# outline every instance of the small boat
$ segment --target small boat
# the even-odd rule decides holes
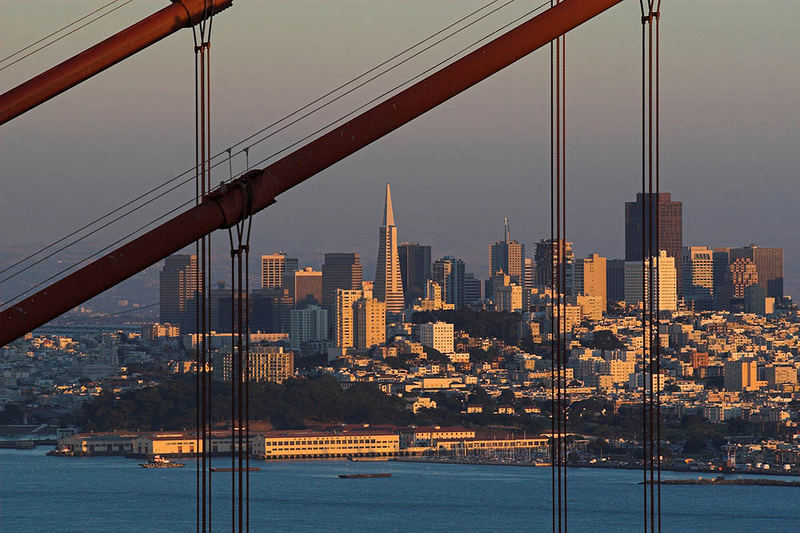
[[[339,474],[338,477],[344,479],[352,479],[373,478],[386,478],[391,477],[392,473],[366,473],[364,474]]]
[[[242,468],[222,467],[212,467],[210,472],[240,472],[238,471],[247,472],[252,472],[259,471],[262,469],[259,467],[246,467]]]
[[[175,468],[184,467],[186,463],[177,463],[173,462],[166,458],[162,457],[158,455],[154,455],[151,460],[146,463],[139,463],[139,466],[146,468]]]
[[[63,447],[61,448],[55,449],[47,452],[46,455],[49,456],[73,456],[74,454],[69,448]]]

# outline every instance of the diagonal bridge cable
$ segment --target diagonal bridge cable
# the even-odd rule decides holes
[[[292,148],[341,123],[365,108],[448,63],[471,50],[486,40],[540,11],[550,4],[548,0],[478,39],[430,67],[368,101],[311,133],[283,147],[257,162],[254,166],[263,164]],[[187,201],[143,225],[111,244],[71,265],[0,304],[4,306],[16,301],[46,283],[84,263],[103,252],[133,236],[195,201],[196,196]],[[194,180],[194,175],[169,189],[171,191],[188,182]],[[230,183],[245,173],[241,172],[225,183]],[[226,159],[219,162],[215,166],[228,162]],[[155,199],[145,202],[142,206],[152,203]],[[220,154],[228,154],[226,150]],[[111,223],[107,223],[102,227],[106,227]],[[157,188],[164,187],[164,183]],[[76,243],[84,238],[82,236]],[[506,3],[514,2],[510,0]]]
[[[194,202],[196,198],[193,198],[174,208],[139,227],[117,240],[107,245],[101,249],[85,257],[76,263],[65,268],[32,286],[10,299],[0,303],[0,307],[11,303],[28,294],[39,287],[84,263],[128,239],[133,236]]]
[[[493,0],[453,22],[447,26],[410,46],[301,107],[264,127],[260,130],[237,142],[228,149],[219,152],[210,158],[209,162],[218,160],[209,166],[212,170],[228,160],[219,158],[227,153],[230,158],[230,148],[239,146],[304,111],[344,88],[365,77],[391,62],[495,4],[501,0]],[[113,216],[121,210],[125,209],[159,191],[185,176],[190,175],[190,177],[178,183],[178,187],[191,182],[194,178],[195,167],[192,167],[137,196],[129,201],[6,267],[0,270],[0,276],[99,223]],[[262,142],[353,92],[353,91],[382,76],[492,14],[514,2],[516,0],[507,0],[505,3],[411,56],[405,60],[388,68],[352,89],[315,108],[294,121],[271,133],[264,136],[233,155],[237,155]],[[0,285],[14,278],[57,253],[78,243],[100,230],[97,230],[81,237],[43,258],[0,280]],[[143,203],[137,207],[103,225],[102,229],[149,204],[159,199],[157,197]],[[173,187],[161,193],[162,195],[172,191],[177,187]]]
[[[126,1],[105,12],[77,27],[50,41],[20,57],[0,67],[0,72],[18,63],[40,51],[45,49],[97,21],[109,15],[134,1],[135,0],[126,0]],[[9,55],[0,60],[0,63],[12,58],[38,44],[109,6],[121,0],[114,0],[90,13],[36,41]]]
[[[113,0],[105,4],[69,23],[57,29],[37,40],[0,59],[0,64],[10,59],[50,38],[93,15],[114,4],[122,0]]]
[[[366,102],[337,119],[309,134],[299,139],[255,163],[254,166],[258,166],[263,164],[293,147],[316,136],[329,128],[346,120],[365,108],[411,83],[416,81],[427,74],[445,65],[464,53],[469,51],[487,39],[506,29],[516,23],[539,11],[550,3],[548,1],[527,12],[477,40],[423,71]],[[244,172],[237,174],[237,177],[243,176]],[[506,5],[515,0],[510,0]]]
[[[103,315],[99,317],[85,317],[76,319],[68,320],[60,324],[67,325],[78,325],[100,318],[115,318],[121,316],[135,313],[155,307],[159,305],[159,302],[156,302],[134,308]]]

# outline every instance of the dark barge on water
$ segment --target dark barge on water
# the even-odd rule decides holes
[[[363,473],[361,474],[339,474],[338,477],[342,479],[351,479],[374,478],[386,478],[391,477],[392,473]]]

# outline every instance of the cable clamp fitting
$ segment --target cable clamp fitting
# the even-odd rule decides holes
[[[656,20],[660,19],[660,11],[652,11],[647,15],[641,16],[641,20],[643,24],[646,24],[651,22],[655,19]]]

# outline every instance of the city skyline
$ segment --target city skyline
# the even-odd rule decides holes
[[[152,2],[77,0],[58,5],[36,1],[9,4],[0,22],[0,155],[7,184],[0,206],[0,425],[16,482],[5,489],[0,521],[21,532],[49,523],[112,527],[119,523],[210,532],[229,520],[232,531],[278,522],[300,531],[393,529],[425,514],[434,529],[533,529],[576,530],[629,530],[636,522],[652,533],[673,529],[750,531],[767,523],[783,531],[799,512],[774,486],[800,486],[800,481],[766,477],[800,475],[800,306],[800,237],[795,229],[800,171],[797,19],[800,3],[730,1],[722,2],[622,2],[618,0],[560,0],[539,5],[513,0],[236,2],[231,0]],[[662,498],[662,485],[746,485],[732,498],[703,497],[704,510],[686,513],[689,499]],[[174,479],[160,494],[170,513],[109,513],[117,494],[152,500],[151,476]],[[482,492],[509,490],[510,474],[532,505],[481,498]],[[617,495],[582,490],[569,471],[591,477]],[[346,505],[296,513],[332,493]],[[378,478],[366,499],[345,479]],[[34,514],[29,488],[51,503]],[[64,462],[54,477],[38,465]],[[447,469],[462,471],[458,481],[439,475]],[[472,497],[452,503],[453,490]],[[282,483],[264,489],[265,475]]]
[[[254,220],[253,250],[289,250],[317,268],[326,250],[357,252],[369,272],[374,262],[373,229],[361,223],[381,217],[372,200],[387,181],[394,183],[401,240],[418,240],[437,249],[436,254],[460,256],[482,279],[486,244],[497,240],[497,223],[507,216],[513,221],[515,238],[530,245],[547,234],[547,105],[545,97],[547,54],[537,52],[521,64],[480,85],[414,124],[398,131],[356,157],[337,165],[295,192],[279,196],[277,203]],[[800,243],[791,225],[798,154],[793,145],[798,103],[791,83],[798,75],[772,59],[797,48],[785,7],[733,1],[737,15],[715,21],[713,36],[704,31],[704,21],[716,18],[715,5],[677,1],[661,23],[670,46],[663,49],[663,180],[685,209],[684,243],[714,246],[757,244],[785,248],[786,293],[800,296]],[[140,190],[190,165],[194,152],[189,137],[192,109],[182,98],[191,87],[191,37],[179,35],[29,114],[4,126],[0,148],[10,186],[0,201],[0,222],[16,231],[3,233],[0,248],[49,242],[61,235],[55,228],[74,228]],[[619,206],[639,189],[637,72],[638,6],[623,4],[582,28],[571,40],[569,100],[570,140],[568,235],[580,257],[596,252],[607,257],[624,257]],[[214,145],[221,149],[270,118],[297,107],[340,82],[338,73],[357,73],[478,5],[477,1],[430,6],[422,24],[412,16],[422,3],[400,9],[386,2],[374,13],[376,23],[392,20],[367,56],[347,53],[375,34],[369,26],[350,23],[360,16],[356,3],[308,10],[293,5],[263,6],[227,10],[215,23],[215,73],[220,81],[237,79],[242,68],[224,65],[234,55],[244,56],[238,46],[265,46],[263,40],[328,43],[338,63],[330,66],[307,44],[294,49],[294,67],[267,56],[262,71],[282,83],[233,84],[239,97],[215,103]],[[27,43],[36,4],[11,4],[6,19],[21,22],[2,26],[3,44]],[[48,215],[19,226],[32,207],[15,182],[51,192],[37,199],[39,210]],[[19,71],[4,71],[3,88],[52,64],[55,53]],[[770,39],[753,48],[740,36],[753,34],[752,20],[775,24]],[[269,36],[231,31],[256,19],[270,21]],[[167,95],[154,105],[148,78],[161,77]],[[295,36],[286,37],[286,29],[301,16],[308,19]],[[105,120],[91,112],[90,102],[100,102],[109,112]],[[47,15],[67,17],[84,7],[77,4]],[[765,213],[750,224],[740,225],[741,213]],[[343,33],[326,24],[332,15],[349,30]],[[109,192],[108,168],[115,168],[114,195]],[[320,236],[315,223],[326,219],[329,233]],[[52,183],[45,177],[67,172],[65,178]],[[146,11],[151,7],[132,4],[131,9]],[[764,84],[762,79],[777,79],[784,83]],[[63,102],[60,114],[51,111]]]
[[[394,224],[394,205],[391,200],[388,183],[384,203],[383,224],[380,229],[380,234],[384,236],[387,213],[387,207],[391,217],[390,227],[394,228],[398,235],[389,240],[400,243],[398,248],[419,247],[431,250],[426,252],[428,259],[432,262],[439,258],[450,257],[457,257],[465,262],[465,272],[477,273],[479,279],[486,280],[491,279],[491,265],[498,259],[501,249],[501,244],[507,246],[513,243],[515,256],[522,263],[526,259],[533,261],[534,271],[537,252],[537,245],[546,250],[547,239],[543,236],[531,244],[526,252],[526,243],[511,240],[509,228],[511,222],[510,218],[504,218],[504,239],[488,245],[489,254],[476,263],[464,260],[464,256],[460,254],[442,254],[437,251],[424,240],[415,238],[400,238],[400,230]],[[733,255],[730,259],[731,264],[736,258],[750,256],[752,261],[756,256],[754,250],[764,254],[776,249],[763,247],[750,243],[731,243],[727,246],[720,246],[713,243],[684,243],[676,248],[675,266],[677,274],[678,292],[681,293],[679,280],[683,279],[682,268],[682,258],[688,249],[706,248],[711,252],[722,250],[732,251]],[[325,256],[342,256],[351,258],[358,264],[359,254],[355,252],[346,252],[330,250],[323,252],[323,260],[319,263],[312,263],[301,257],[291,258],[295,270],[299,266],[312,268],[319,270],[325,266]],[[567,253],[573,263],[597,255],[610,261],[616,260],[627,261],[641,261],[640,255],[633,259],[627,259],[623,253],[621,257],[615,257],[596,250],[576,254],[572,241],[568,238]],[[768,286],[766,282],[762,280],[762,284],[767,291],[769,296],[778,297],[782,293],[786,296],[794,296],[785,291],[783,285]],[[775,266],[769,263],[770,279],[778,277],[778,273],[783,273],[783,278],[779,279],[783,283],[785,279],[785,269],[783,265]],[[264,258],[280,256],[287,257],[290,253],[282,251],[278,252],[266,252],[262,256],[262,287],[264,278],[263,271]],[[628,213],[632,205],[642,205],[635,202],[625,202],[624,216],[627,220]],[[512,281],[520,285],[524,285],[523,279],[512,274]],[[679,200],[673,200],[669,203],[677,204],[679,210],[683,202]],[[627,225],[622,238],[627,239]],[[670,193],[662,193],[669,201]],[[524,270],[524,265],[519,264],[520,271]],[[381,243],[379,250],[383,245],[383,239],[378,239]],[[784,249],[778,246],[782,256]],[[637,193],[637,198],[641,197],[641,193]],[[367,271],[371,271],[367,263]],[[376,268],[379,263],[375,260]],[[401,271],[406,267],[400,266]],[[250,279],[252,285],[254,277]],[[637,234],[636,239],[641,237]],[[404,292],[407,287],[403,286]]]
[[[357,278],[361,279],[361,272],[363,264],[363,280],[373,281],[367,273],[376,272],[369,262],[359,262],[360,253],[337,250],[325,250],[320,252],[321,260],[317,262],[301,256],[294,251],[300,247],[289,247],[289,251],[254,249],[251,259],[251,276],[249,285],[251,289],[274,286],[275,280],[280,280],[285,271],[292,271],[304,268],[311,268],[318,273],[324,270],[326,255],[339,260],[354,261],[358,272]],[[408,246],[417,245],[427,250],[426,255],[432,264],[435,260],[445,257],[456,257],[464,262],[464,273],[469,278],[472,274],[481,285],[484,298],[491,296],[485,291],[490,288],[489,273],[493,252],[505,240],[483,243],[483,257],[478,257],[476,261],[466,260],[466,255],[458,252],[446,254],[416,236],[405,235],[402,229],[392,225],[395,243],[399,243],[400,257],[402,261]],[[728,250],[731,265],[737,257],[756,257],[750,245],[745,243],[727,243],[726,247],[718,246],[714,243],[694,243],[684,242],[682,249],[684,253],[687,248],[707,248],[713,252],[715,256],[722,250]],[[228,255],[227,251],[219,250],[215,255],[215,259],[212,263],[212,291],[218,291],[221,295],[230,289],[217,288],[219,284],[227,285],[229,272],[220,254]],[[158,286],[154,285],[150,296],[137,287],[127,290],[123,288],[115,289],[115,294],[121,298],[132,298],[132,302],[142,305],[151,301],[158,301]],[[624,258],[614,257],[589,247],[583,251],[570,250],[574,255],[572,268],[568,269],[568,284],[573,283],[574,271],[578,261],[588,258],[595,254],[608,259],[610,269],[614,261],[624,261]],[[767,291],[767,296],[775,297],[782,289],[785,296],[795,297],[790,290],[799,280],[786,277],[786,269],[783,265],[783,278],[778,280],[782,284],[773,286],[764,279],[759,281]],[[546,239],[542,238],[532,243],[510,241],[527,253],[523,258],[532,262],[535,270],[536,252],[537,245],[541,246]],[[384,194],[382,221],[387,215],[387,206],[393,223],[395,206],[391,201],[391,195]],[[682,270],[680,255],[676,263],[676,276],[679,284],[686,274]],[[620,206],[620,218],[625,219],[633,202],[627,201]],[[139,278],[156,275],[164,263],[160,262],[149,269],[150,274],[138,274]],[[333,314],[333,302],[323,297],[319,302]],[[513,221],[503,218],[504,228],[503,239],[509,238],[508,227]],[[772,266],[765,267],[771,269],[769,277],[775,277],[782,267]],[[472,250],[482,247],[470,241],[465,249]],[[755,247],[762,254],[771,253],[772,248]],[[678,299],[682,295],[690,300],[694,298],[687,293],[683,293],[678,287]],[[192,247],[179,252],[183,254],[194,254]],[[625,241],[625,230],[621,228],[620,240]],[[406,297],[406,303],[409,307],[414,298]],[[680,205],[682,200],[673,198],[673,203]],[[415,294],[416,298],[424,295],[424,286],[422,292]],[[684,209],[689,218],[693,216],[692,212]],[[784,250],[778,248],[780,255],[784,256]],[[363,247],[354,245],[352,249],[360,249]],[[369,249],[369,245],[364,244],[363,248]],[[400,205],[400,213],[405,206]],[[400,265],[401,273],[404,267]],[[636,197],[642,196],[638,192]]]
[[[748,312],[764,316],[789,307],[783,300],[783,249],[779,248],[682,246],[682,203],[663,192],[658,197],[659,210],[665,215],[661,240],[667,243],[653,258],[655,282],[643,271],[641,213],[648,205],[645,195],[637,194],[637,201],[624,203],[626,259],[607,258],[594,253],[585,258],[575,257],[572,242],[543,239],[535,243],[532,259],[525,256],[525,244],[511,239],[509,218],[503,219],[503,240],[490,244],[487,258],[491,275],[481,283],[460,258],[448,255],[435,259],[429,246],[398,241],[390,184],[386,184],[374,281],[364,280],[358,253],[326,252],[321,270],[315,270],[282,251],[261,255],[261,288],[254,291],[250,306],[254,331],[291,334],[295,350],[307,342],[321,350],[334,340],[336,349],[358,348],[367,349],[384,341],[378,332],[413,311],[469,308],[529,313],[549,292],[554,263],[564,253],[565,295],[572,313],[598,320],[608,311],[608,295],[615,306],[642,305],[642,290],[653,284],[660,311],[675,312],[680,310]],[[160,274],[160,323],[179,324],[182,332],[195,331],[193,288],[188,285],[197,273],[195,255],[174,255],[167,258]],[[230,317],[221,311],[230,307],[230,292],[218,287],[209,291],[211,331],[225,332],[231,330]],[[526,261],[532,272],[525,276]]]

